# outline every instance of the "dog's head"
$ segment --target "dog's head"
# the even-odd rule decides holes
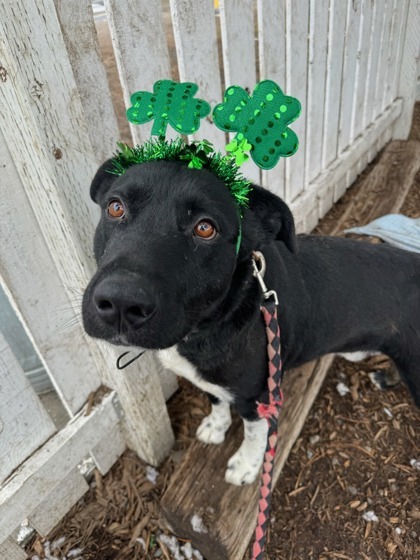
[[[211,316],[226,301],[235,271],[240,264],[250,260],[252,251],[260,249],[273,240],[283,241],[290,251],[295,251],[296,245],[293,218],[286,204],[276,196],[259,187],[252,187],[249,209],[244,209],[242,220],[234,200],[224,183],[207,170],[189,169],[184,163],[163,161],[149,162],[131,166],[121,177],[109,173],[112,164],[108,160],[98,171],[91,185],[91,197],[101,208],[101,218],[96,230],[94,249],[98,269],[85,291],[83,302],[83,319],[87,333],[115,344],[157,349],[168,347],[180,341]],[[236,243],[242,225],[242,238],[240,250],[236,255]]]

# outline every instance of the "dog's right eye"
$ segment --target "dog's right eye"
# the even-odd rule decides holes
[[[119,219],[124,217],[125,213],[125,209],[123,203],[118,199],[113,199],[108,203],[107,210],[108,216],[113,219]]]

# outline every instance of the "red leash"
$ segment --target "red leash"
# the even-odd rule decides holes
[[[272,474],[277,443],[277,427],[279,412],[283,402],[283,396],[280,387],[283,376],[281,354],[280,331],[277,315],[277,309],[278,301],[276,292],[268,291],[263,280],[265,269],[265,261],[262,254],[255,252],[253,261],[254,273],[260,283],[266,302],[261,308],[266,326],[269,376],[268,380],[269,398],[269,404],[258,403],[257,411],[260,418],[266,418],[269,424],[266,447],[262,471],[260,489],[259,509],[252,553],[252,560],[263,560],[270,514],[272,491]],[[256,262],[261,264],[259,270]]]

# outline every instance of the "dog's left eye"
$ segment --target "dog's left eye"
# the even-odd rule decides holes
[[[125,209],[123,203],[118,199],[113,199],[108,203],[107,210],[108,216],[114,219],[119,219],[125,216]]]
[[[199,237],[205,239],[209,240],[214,238],[217,232],[215,227],[210,221],[204,220],[196,224],[194,228],[194,234]]]

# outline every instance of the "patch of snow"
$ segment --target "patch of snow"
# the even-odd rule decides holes
[[[28,525],[26,520],[26,524],[22,523],[19,529],[18,535],[17,535],[16,539],[17,543],[21,545],[25,543],[27,539],[31,538],[35,531],[32,527],[28,526]]]
[[[198,550],[194,549],[193,552],[193,557],[197,560],[204,560],[203,556],[201,554]]]
[[[207,528],[204,524],[202,518],[196,514],[195,513],[192,517],[190,522],[193,530],[198,533],[208,533],[208,529]]]
[[[386,414],[391,418],[393,418],[393,414],[389,408],[385,407],[383,409]]]
[[[147,466],[146,469],[146,476],[148,480],[154,484],[156,484],[157,478],[159,474],[159,473],[156,469],[151,466]]]
[[[342,382],[340,382],[336,385],[336,389],[340,395],[342,397],[351,392],[348,386]]]
[[[141,544],[141,547],[142,545],[144,551],[146,552],[146,543],[144,539],[140,537],[141,538],[137,538],[136,541]]]
[[[185,560],[180,550],[179,542],[177,540],[174,536],[171,537],[167,535],[163,534],[158,537],[158,541],[165,545],[173,556],[175,560]]]
[[[372,521],[373,522],[378,522],[379,520],[375,513],[372,511],[366,511],[362,516],[363,519],[368,522]]]
[[[188,542],[180,548],[181,551],[184,555],[187,560],[192,560],[193,558],[193,551],[192,546],[190,542]]]
[[[63,536],[62,536],[51,543],[51,547],[53,550],[59,548],[65,542],[66,538]]]
[[[420,471],[420,460],[416,459],[411,459],[410,461],[410,465],[415,469]]]
[[[76,549],[72,549],[67,553],[67,557],[70,558],[74,558],[78,556],[80,556],[84,549],[85,548],[74,548]]]
[[[311,450],[307,450],[307,455],[308,459],[311,459],[312,458],[314,454]]]
[[[400,527],[396,527],[395,530],[395,532],[399,535],[402,533],[402,529]]]

